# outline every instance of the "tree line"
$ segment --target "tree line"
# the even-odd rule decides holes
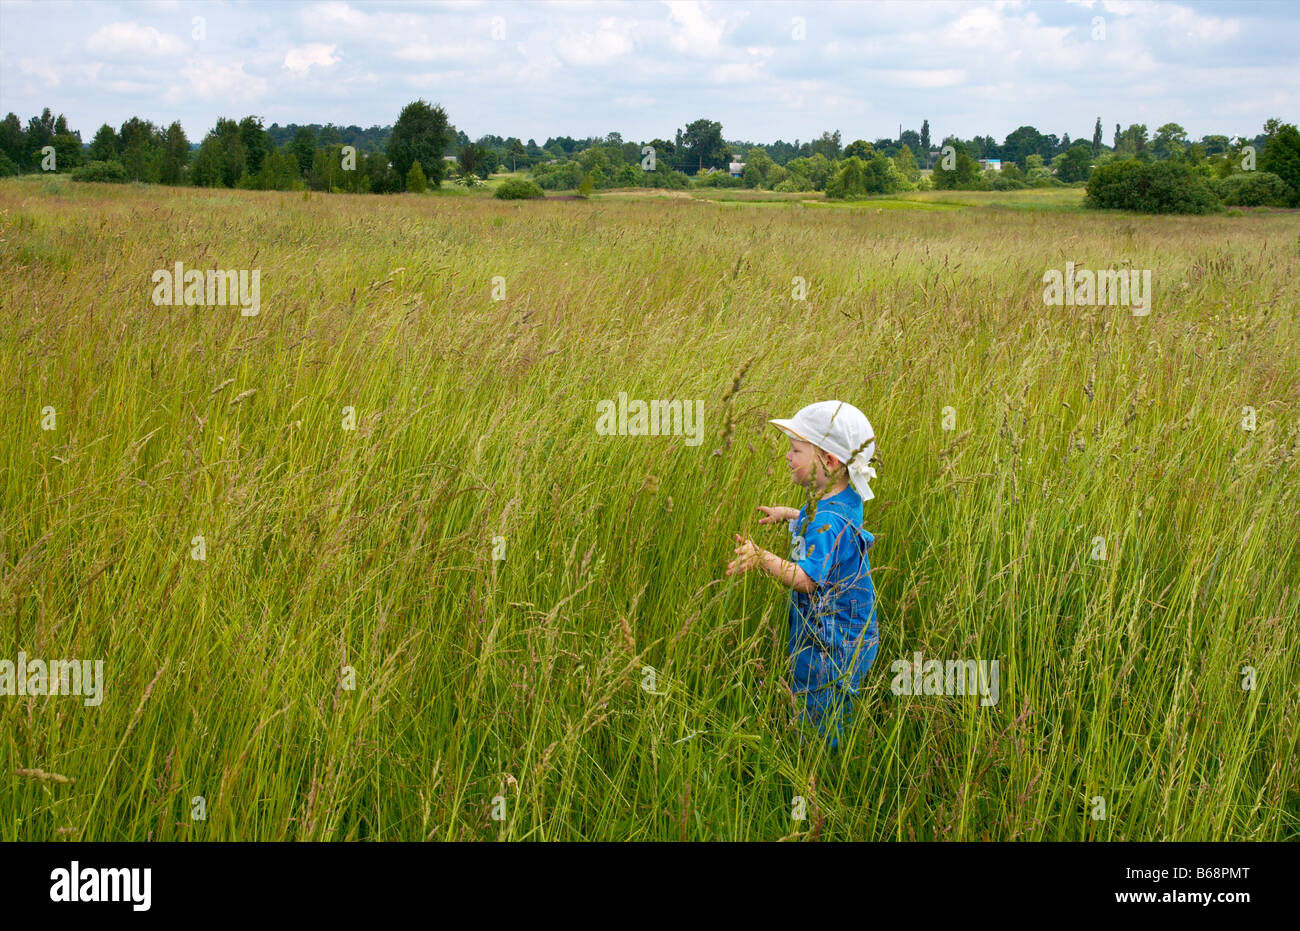
[[[39,171],[72,172],[74,179],[282,190],[304,188],[327,191],[385,193],[440,187],[446,179],[473,185],[497,171],[525,171],[540,189],[717,186],[823,193],[828,197],[848,198],[923,189],[1007,189],[1084,183],[1099,169],[1116,162],[1168,163],[1162,177],[1196,178],[1221,202],[1295,204],[1300,179],[1286,124],[1271,119],[1256,137],[1208,135],[1194,142],[1177,123],[1166,123],[1149,134],[1146,124],[1115,125],[1110,145],[1104,144],[1101,118],[1097,119],[1090,139],[1040,133],[1034,126],[1020,126],[999,143],[992,136],[949,137],[933,144],[928,119],[916,130],[901,130],[897,138],[857,139],[844,146],[838,129],[813,140],[762,144],[724,139],[721,123],[701,118],[676,131],[672,139],[625,141],[619,133],[581,139],[558,135],[539,145],[532,139],[486,135],[474,141],[451,124],[444,109],[419,99],[405,106],[392,127],[321,124],[265,125],[261,117],[220,118],[202,140],[192,144],[177,121],[163,127],[133,116],[117,128],[103,124],[88,143],[48,108],[24,126],[13,112],[0,123],[0,176]],[[1253,169],[1250,152],[1260,153],[1260,174],[1235,178]],[[1001,161],[1000,171],[986,168],[992,159]],[[1128,168],[1130,180],[1147,176]]]

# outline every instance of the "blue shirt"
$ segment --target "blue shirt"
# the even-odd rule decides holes
[[[852,485],[819,501],[812,521],[805,523],[807,507],[801,508],[797,519],[791,521],[792,559],[818,586],[812,595],[792,590],[790,613],[790,655],[812,646],[830,660],[828,671],[833,679],[841,679],[841,688],[854,693],[861,677],[874,660],[879,645],[874,589],[867,552],[874,542],[874,536],[862,527],[863,501]]]

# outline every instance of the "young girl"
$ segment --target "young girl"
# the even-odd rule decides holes
[[[801,409],[793,418],[770,421],[790,438],[786,460],[794,481],[809,490],[811,504],[797,510],[781,506],[757,508],[766,515],[759,523],[791,522],[791,562],[781,558],[737,534],[736,558],[728,564],[727,575],[736,575],[757,567],[791,589],[789,650],[792,660],[792,690],[803,705],[804,717],[830,738],[831,749],[837,749],[843,726],[848,723],[861,680],[874,661],[879,645],[874,591],[867,552],[875,537],[863,529],[863,501],[875,497],[867,482],[877,474],[869,463],[875,452],[874,433],[867,418],[855,406],[839,401],[821,401]]]

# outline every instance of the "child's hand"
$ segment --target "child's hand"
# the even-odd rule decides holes
[[[744,573],[758,564],[765,552],[749,540],[737,534],[735,538],[738,545],[734,552],[737,557],[729,563],[726,572],[728,576]]]
[[[768,516],[759,520],[759,525],[786,522],[797,518],[799,514],[798,510],[793,508],[781,506],[760,506],[756,509]]]

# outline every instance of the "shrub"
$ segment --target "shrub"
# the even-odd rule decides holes
[[[535,199],[546,197],[543,189],[533,182],[518,177],[504,182],[493,192],[495,197],[501,199]]]
[[[532,172],[534,182],[544,190],[551,190],[574,189],[578,187],[583,177],[582,166],[577,161],[566,161],[554,165],[540,164],[533,167]]]
[[[1233,173],[1226,178],[1212,180],[1209,185],[1225,204],[1231,206],[1265,206],[1286,207],[1290,204],[1291,191],[1284,181],[1277,175],[1270,172],[1259,171]]]
[[[1103,165],[1094,169],[1086,188],[1085,206],[1099,209],[1119,209],[1147,213],[1203,214],[1221,210],[1218,199],[1205,181],[1183,163],[1127,159]]]
[[[95,182],[126,183],[128,179],[126,168],[118,161],[93,161],[74,169],[71,176],[73,181]]]
[[[1027,187],[1026,183],[1018,178],[1006,174],[1005,170],[998,172],[988,172],[992,177],[988,178],[989,189],[995,191],[1021,190]]]

